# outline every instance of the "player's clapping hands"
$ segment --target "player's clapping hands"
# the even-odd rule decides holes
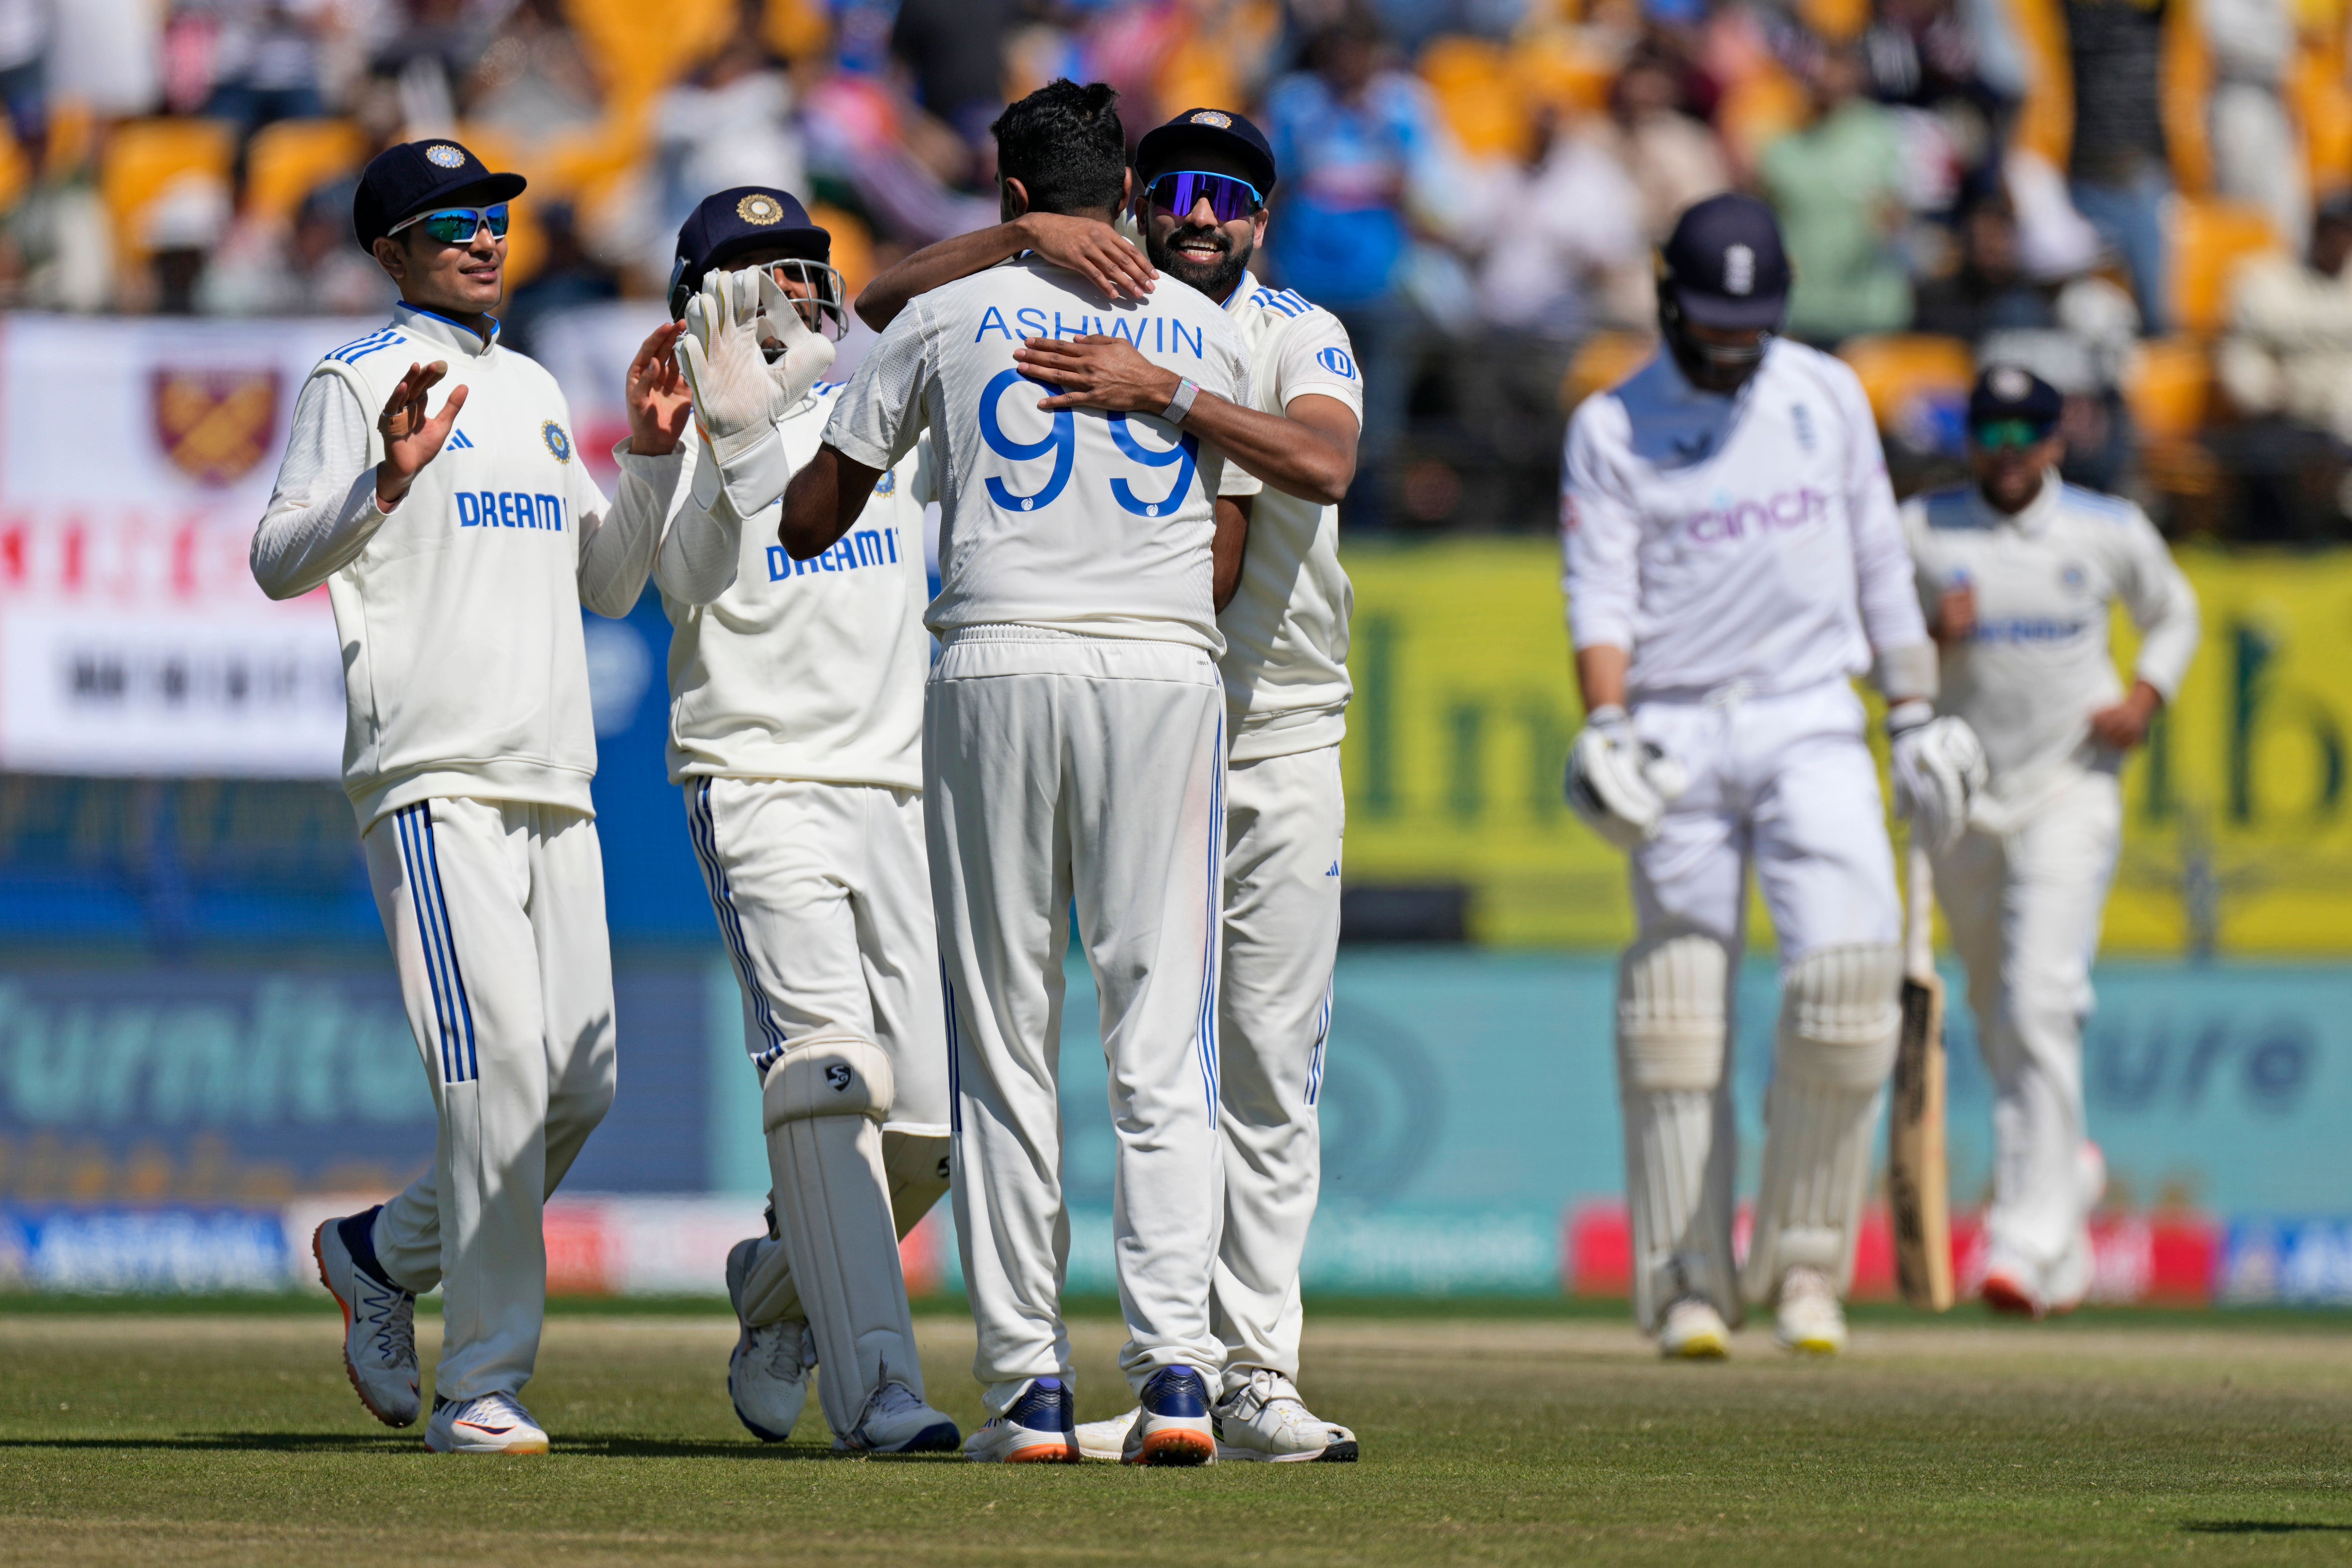
[[[440,452],[467,396],[467,388],[462,384],[451,389],[439,414],[428,418],[425,410],[427,395],[448,373],[446,361],[436,361],[428,365],[413,363],[389,396],[377,424],[385,454],[377,469],[376,491],[379,507],[389,509],[404,497],[417,474]]]
[[[632,454],[662,457],[675,450],[693,410],[687,383],[673,357],[673,351],[687,330],[683,322],[668,322],[656,328],[643,342],[627,372],[625,395]]]
[[[1150,363],[1124,337],[1090,335],[1075,339],[1029,339],[1013,355],[1025,377],[1061,389],[1058,395],[1043,399],[1036,406],[1048,411],[1085,407],[1117,413],[1160,413],[1174,397],[1181,380],[1176,373]]]

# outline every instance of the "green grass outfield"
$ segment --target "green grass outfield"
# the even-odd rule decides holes
[[[1614,1309],[1564,1304],[1347,1305],[1310,1313],[1307,1390],[1318,1407],[1357,1426],[1365,1456],[1357,1466],[1223,1466],[1199,1471],[971,1466],[957,1458],[836,1460],[821,1445],[814,1399],[793,1446],[756,1445],[735,1424],[723,1390],[731,1322],[703,1306],[624,1312],[567,1306],[551,1317],[529,1403],[556,1441],[543,1459],[440,1458],[365,1416],[343,1379],[331,1306],[306,1301],[156,1309],[0,1299],[0,1563],[588,1564],[1163,1563],[1192,1565],[1425,1563],[2352,1562],[2352,1320],[2294,1314],[2102,1312],[2042,1327],[1990,1323],[1969,1309],[1934,1321],[1884,1309],[1859,1314],[1852,1353],[1832,1363],[1790,1362],[1750,1329],[1727,1366],[1661,1365]],[[968,1321],[936,1309],[918,1318],[933,1400],[967,1424],[977,1417]],[[1097,1310],[1074,1324],[1083,1416],[1110,1415],[1125,1402],[1115,1321]],[[438,1323],[419,1323],[429,1358]]]

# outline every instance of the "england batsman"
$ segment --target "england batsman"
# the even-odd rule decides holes
[[[1935,840],[1957,833],[1983,763],[1965,721],[1934,714],[1937,678],[1871,414],[1855,376],[1837,360],[1776,336],[1790,278],[1780,235],[1769,207],[1737,194],[1700,202],[1683,214],[1659,257],[1660,351],[1624,383],[1579,407],[1568,436],[1561,518],[1570,617],[1587,722],[1571,749],[1567,794],[1581,816],[1629,852],[1638,933],[1619,971],[1616,1038],[1633,1241],[1635,1314],[1668,1356],[1721,1357],[1742,1310],[1743,1281],[1734,1277],[1730,1017],[1751,866],[1779,940],[1782,996],[1744,1296],[1776,1309],[1779,1342],[1796,1352],[1838,1352],[1876,1116],[1898,1034],[1899,916],[1891,849],[1853,677],[1871,670],[1886,700],[1899,805]]]
[[[2094,1001],[2089,975],[2121,838],[2120,763],[2183,679],[2200,636],[2196,596],[2147,517],[2131,502],[2062,482],[2061,394],[2021,367],[1996,364],[1979,377],[1967,410],[1974,484],[1913,499],[1902,518],[1929,626],[1942,651],[1940,711],[1962,718],[1983,740],[1990,778],[1958,839],[1933,852],[1935,889],[1965,969],[1985,1061],[1994,1083],[1994,1188],[1982,1298],[1993,1309],[2039,1317],[2079,1304],[2092,1281],[2089,1215],[2104,1192],[2104,1162],[2086,1134],[2081,1030]],[[2107,637],[2111,606],[2120,601],[2142,636],[2130,689],[2118,681]]]
[[[354,200],[355,231],[402,292],[388,324],[325,355],[303,386],[276,489],[251,549],[254,576],[273,599],[327,586],[343,649],[349,716],[342,774],[439,1121],[434,1166],[389,1204],[320,1225],[313,1241],[322,1279],[345,1310],[347,1371],[364,1405],[389,1426],[408,1426],[420,1412],[414,1298],[440,1284],[445,1333],[425,1446],[436,1452],[545,1453],[549,1440],[518,1400],[535,1363],[546,1290],[541,1208],[612,1102],[615,1026],[600,858],[590,785],[597,761],[580,610],[625,616],[646,584],[674,485],[689,399],[669,360],[677,328],[648,336],[630,370],[619,500],[609,505],[581,463],[564,396],[543,368],[498,342],[509,207],[524,179],[490,172],[464,146],[444,138],[393,146],[366,166]],[[456,384],[430,406],[454,363]]]
[[[813,559],[849,531],[876,484],[930,431],[941,494],[940,588],[926,616],[943,645],[926,693],[924,799],[950,1036],[955,1219],[978,1334],[975,1368],[990,1418],[965,1446],[974,1460],[1076,1460],[1068,1340],[1059,1307],[1067,1244],[1056,1078],[1064,954],[1072,910],[1097,984],[1117,1152],[1113,1254],[1129,1337],[1119,1361],[1143,1408],[1122,1450],[1129,1463],[1199,1464],[1216,1458],[1208,1408],[1224,1353],[1209,1321],[1218,1188],[1216,990],[1224,759],[1216,612],[1237,578],[1248,524],[1235,494],[1258,488],[1186,424],[1201,394],[1248,400],[1247,345],[1216,305],[1190,289],[1159,289],[1143,306],[1107,296],[1085,276],[1030,257],[927,292],[893,321],[840,396],[818,451],[787,489],[780,542],[793,559]],[[1033,210],[1111,221],[1132,184],[1112,89],[1058,80],[1009,107],[995,123],[1003,216]],[[1015,358],[1028,334],[1108,331],[1181,376],[1176,395],[1150,416],[1040,406],[1055,395]]]
[[[1320,1186],[1318,1111],[1338,935],[1344,810],[1339,754],[1350,685],[1345,663],[1351,591],[1338,557],[1338,505],[1354,472],[1362,391],[1347,333],[1337,319],[1292,292],[1259,285],[1247,268],[1264,235],[1276,169],[1264,135],[1235,110],[1188,110],[1141,138],[1134,212],[1151,266],[1220,304],[1251,345],[1254,401],[1239,405],[1202,391],[1184,423],[1260,479],[1239,589],[1218,616],[1229,731],[1219,1043],[1224,1206],[1213,1307],[1226,1361],[1214,1417],[1220,1460],[1353,1460],[1354,1434],[1311,1414],[1297,1388],[1302,1319],[1297,1271]],[[1140,293],[1151,283],[1130,245],[1106,225],[1033,215],[918,252],[867,285],[857,304],[870,324],[884,326],[912,295],[1029,249]],[[1032,338],[1016,357],[1031,374],[1063,390],[1045,405],[1151,414],[1169,404],[1179,378],[1117,335]],[[1077,1429],[1087,1458],[1118,1458],[1138,1411]]]
[[[743,185],[705,198],[680,230],[669,305],[689,328],[678,352],[696,401],[697,437],[687,444],[680,496],[655,569],[674,630],[669,657],[671,778],[684,789],[688,831],[743,994],[746,1045],[762,1097],[774,1229],[731,1249],[726,1281],[740,1323],[728,1383],[738,1417],[762,1440],[783,1441],[802,1411],[812,1363],[836,1447],[858,1452],[954,1449],[959,1429],[926,1403],[897,1243],[947,1190],[949,1121],[945,1026],[920,800],[920,695],[929,663],[923,533],[924,447],[885,472],[850,533],[818,559],[793,562],[775,541],[784,481],[814,454],[837,387],[818,384],[845,319],[842,279],[829,262],[831,239],[789,192]]]

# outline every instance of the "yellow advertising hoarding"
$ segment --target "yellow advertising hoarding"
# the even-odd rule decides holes
[[[1560,799],[1561,767],[1581,713],[1569,668],[1556,547],[1540,538],[1349,547],[1345,561],[1357,590],[1350,665],[1356,686],[1344,755],[1349,798],[1348,874],[1356,883],[1465,884],[1474,938],[1498,945],[1610,947],[1625,941],[1632,923],[1622,858],[1576,821]],[[2106,923],[2106,952],[2147,954],[2352,955],[2352,813],[2346,799],[2347,736],[2352,733],[2352,552],[2301,556],[2185,552],[2181,560],[2200,597],[2205,637],[2179,700],[2126,771],[2126,845]],[[2126,658],[2134,639],[2119,616],[2116,643]]]

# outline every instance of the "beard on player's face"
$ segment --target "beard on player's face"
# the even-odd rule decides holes
[[[1254,251],[1254,227],[1247,220],[1228,226],[1197,224],[1188,220],[1174,224],[1162,234],[1160,221],[1147,225],[1146,253],[1153,266],[1220,302],[1228,297],[1246,269]]]

